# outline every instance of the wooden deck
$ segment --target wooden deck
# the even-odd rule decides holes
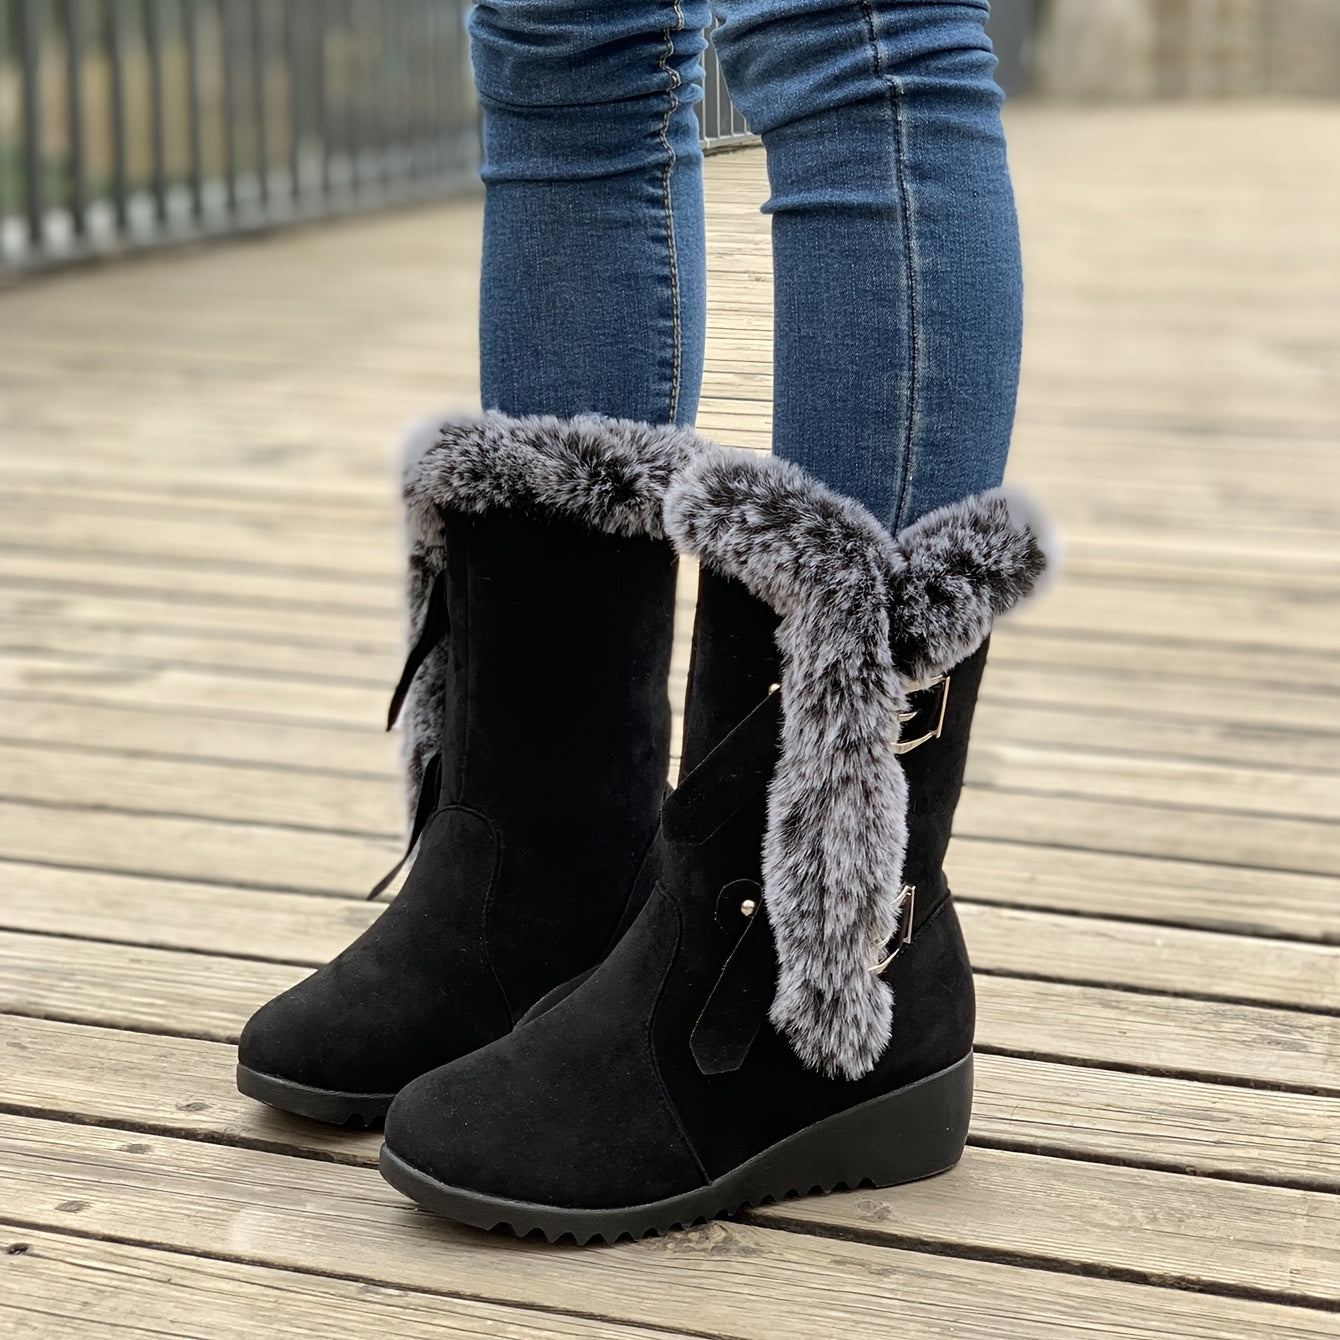
[[[1047,499],[1069,536],[1067,579],[995,640],[951,866],[980,980],[979,1080],[971,1148],[954,1173],[913,1187],[797,1201],[661,1239],[580,1251],[455,1229],[413,1209],[373,1171],[377,1140],[286,1120],[235,1094],[232,1044],[250,1011],[339,948],[375,914],[360,898],[398,849],[394,745],[377,727],[401,657],[390,441],[397,424],[427,408],[474,402],[479,200],[36,281],[0,299],[0,1335],[36,1340],[281,1336],[743,1338],[1334,1337],[1340,1329],[1340,463],[1340,106],[1016,110],[1009,125],[1029,263],[1027,365],[1011,476]],[[701,429],[727,442],[765,447],[769,429],[769,265],[761,151],[711,158],[712,321]]]

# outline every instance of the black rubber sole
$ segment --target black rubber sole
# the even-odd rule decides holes
[[[435,1214],[482,1229],[506,1228],[521,1237],[539,1231],[551,1243],[569,1235],[578,1243],[637,1238],[730,1214],[748,1207],[795,1196],[863,1186],[886,1187],[927,1178],[949,1169],[960,1160],[966,1139],[972,1103],[973,1065],[971,1054],[945,1070],[805,1128],[705,1186],[661,1201],[614,1208],[562,1207],[509,1200],[442,1183],[411,1165],[383,1143],[378,1166],[390,1185]]]
[[[242,1094],[283,1111],[328,1124],[368,1129],[381,1125],[396,1094],[346,1092],[317,1088],[256,1071],[240,1064],[237,1068],[237,1087]]]

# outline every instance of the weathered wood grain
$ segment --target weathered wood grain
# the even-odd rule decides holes
[[[764,1225],[824,1226],[903,1246],[934,1243],[1069,1265],[1105,1265],[1175,1281],[1208,1283],[1327,1301],[1340,1284],[1335,1262],[1340,1198],[1292,1189],[1201,1180],[1178,1175],[978,1148],[971,1150],[952,1175],[908,1188],[818,1198],[749,1216]],[[316,1129],[267,1110],[223,1090],[231,1081],[231,1051],[201,1043],[178,1043],[175,1052],[210,1050],[216,1065],[206,1077],[170,1071],[172,1086],[182,1096],[168,1115],[169,1129],[225,1132],[258,1148],[294,1148],[368,1166],[375,1160],[377,1137]],[[125,1099],[125,1073],[114,1055],[91,1067]],[[163,1119],[151,1120],[143,1092],[130,1102],[137,1130],[163,1128]],[[1223,1222],[1251,1223],[1254,1234],[1225,1243],[1220,1229]],[[1157,1223],[1157,1235],[1151,1251],[1150,1230]],[[237,1128],[223,1124],[236,1112]]]
[[[207,881],[225,886],[250,886],[363,896],[404,851],[401,837],[353,837],[291,828],[90,810],[75,811],[36,804],[0,801],[0,851],[8,859]]]
[[[40,1229],[71,1227],[133,1243],[171,1244],[181,1250],[303,1270],[322,1269],[411,1288],[470,1291],[504,1304],[546,1307],[673,1328],[711,1329],[746,1340],[773,1340],[781,1316],[790,1336],[828,1338],[837,1326],[852,1336],[1072,1336],[1077,1321],[1115,1336],[1153,1336],[1171,1329],[1194,1340],[1258,1336],[1264,1328],[1282,1337],[1327,1335],[1332,1317],[1322,1312],[959,1259],[719,1222],[663,1238],[593,1250],[519,1242],[456,1227],[410,1208],[375,1172],[163,1137],[0,1117],[0,1163],[9,1192],[4,1212]],[[731,1295],[725,1311],[718,1311],[723,1290]]]
[[[1336,1192],[1340,1190],[1340,1098],[1263,1090],[979,1053],[970,1141],[976,1145]],[[16,1016],[0,1016],[0,1055],[5,1056],[9,1077],[3,1103],[14,1110],[373,1165],[380,1137],[301,1120],[242,1097],[234,1085],[235,1050],[231,1044]]]
[[[983,1149],[969,1149],[955,1170],[941,1178],[883,1191],[862,1191],[839,1197],[814,1197],[748,1213],[747,1220],[770,1226],[821,1226],[874,1241],[907,1246],[925,1244],[1007,1251],[1019,1258],[1138,1272],[1152,1279],[1241,1289],[1332,1304],[1340,1290],[1340,1196],[1275,1187],[1239,1185],[1124,1167],[1108,1167],[1066,1159],[1034,1159]]]
[[[1011,1054],[1289,1088],[1310,1092],[1340,1094],[1340,1016],[978,973],[978,1046]],[[92,1023],[233,1041],[254,1009],[307,973],[307,968],[257,960],[0,931],[0,1010]]]
[[[1083,851],[1030,844],[1012,839],[988,840],[959,833],[950,846],[946,865],[952,886],[960,897],[994,903],[1190,925],[1270,936],[1284,935],[1340,943],[1337,909],[1340,885],[1334,876],[1238,868],[1227,864],[1130,855],[1109,850]]]
[[[294,965],[318,966],[333,957],[374,920],[386,906],[386,896],[377,903],[354,897],[324,897],[265,888],[230,888],[223,894],[216,885],[56,866],[0,862],[0,928],[67,937],[262,959]]]
[[[1331,1012],[1340,998],[1340,946],[1208,932],[1093,916],[1062,915],[960,901],[959,912],[975,965],[985,971],[1103,986],[1116,986]],[[230,889],[224,897],[214,885],[7,861],[0,866],[5,893],[0,903],[0,929],[316,966],[330,958],[366,927],[385,905],[348,897],[317,897],[268,889]]]
[[[950,867],[979,972],[980,1059],[972,1151],[954,1177],[900,1190],[805,1202],[639,1247],[581,1254],[456,1232],[411,1212],[364,1167],[376,1144],[268,1114],[234,1090],[229,1039],[254,1005],[332,953],[376,913],[357,898],[399,852],[395,744],[378,730],[402,650],[390,444],[399,424],[432,406],[475,410],[479,199],[7,291],[0,336],[0,927],[0,1050],[8,1078],[0,1206],[36,1244],[0,1266],[29,1285],[0,1303],[0,1332],[55,1338],[173,1332],[230,1335],[326,1320],[322,1334],[415,1334],[835,1336],[1330,1336],[1335,1306],[1340,1072],[1336,974],[1340,747],[1340,377],[1336,377],[1338,115],[1312,108],[1011,109],[1011,152],[1029,265],[1026,357],[1009,475],[1040,495],[1068,538],[1068,579],[995,637]],[[771,432],[771,294],[764,158],[757,149],[709,161],[710,332],[699,428],[727,443],[766,449]],[[1286,1308],[1225,1291],[1307,1301]]]
[[[365,780],[398,778],[401,737],[389,735],[375,723],[323,724],[257,719],[206,707],[175,709],[150,701],[106,703],[62,696],[0,690],[0,732],[6,740],[105,753],[115,757],[147,757],[271,766],[292,772],[313,772],[356,776]]]
[[[0,1314],[0,1336],[20,1340],[252,1340],[259,1335],[364,1340],[379,1327],[407,1340],[474,1340],[489,1336],[510,1340],[570,1340],[598,1333],[616,1340],[667,1340],[683,1333],[564,1314],[553,1309],[508,1307],[435,1292],[373,1285],[353,1275],[344,1280],[316,1267],[309,1273],[273,1269],[230,1260],[16,1227],[0,1232],[0,1278],[7,1302]]]

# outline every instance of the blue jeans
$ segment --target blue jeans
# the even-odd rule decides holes
[[[511,414],[596,412],[659,422],[694,423],[701,386],[706,292],[701,153],[693,104],[702,96],[704,28],[717,17],[714,41],[728,89],[766,150],[775,288],[773,450],[869,507],[891,528],[1001,480],[1014,412],[1021,336],[1021,284],[1018,239],[983,0],[485,0],[470,11],[468,28],[483,120],[485,206],[480,328],[482,403]]]

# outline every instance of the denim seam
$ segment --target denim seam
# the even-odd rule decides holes
[[[916,434],[915,430],[919,412],[918,391],[921,357],[919,322],[920,305],[916,277],[916,251],[913,229],[913,216],[908,189],[906,169],[906,128],[903,115],[903,92],[896,78],[885,72],[878,45],[876,25],[870,0],[860,0],[876,76],[884,84],[887,91],[893,135],[893,160],[903,232],[903,248],[906,271],[908,365],[908,388],[906,417],[903,433],[902,470],[895,504],[890,520],[890,528],[896,532],[901,526],[913,469]]]
[[[673,423],[677,418],[681,371],[681,305],[672,203],[671,179],[676,157],[668,135],[670,121],[679,104],[676,91],[681,83],[679,73],[668,64],[674,49],[672,33],[684,29],[684,17],[679,0],[672,0],[677,25],[662,30],[666,45],[658,60],[659,67],[669,80],[667,108],[657,133],[666,155],[666,162],[662,172],[662,197],[670,275],[672,314],[672,359],[670,399],[667,421]]]

